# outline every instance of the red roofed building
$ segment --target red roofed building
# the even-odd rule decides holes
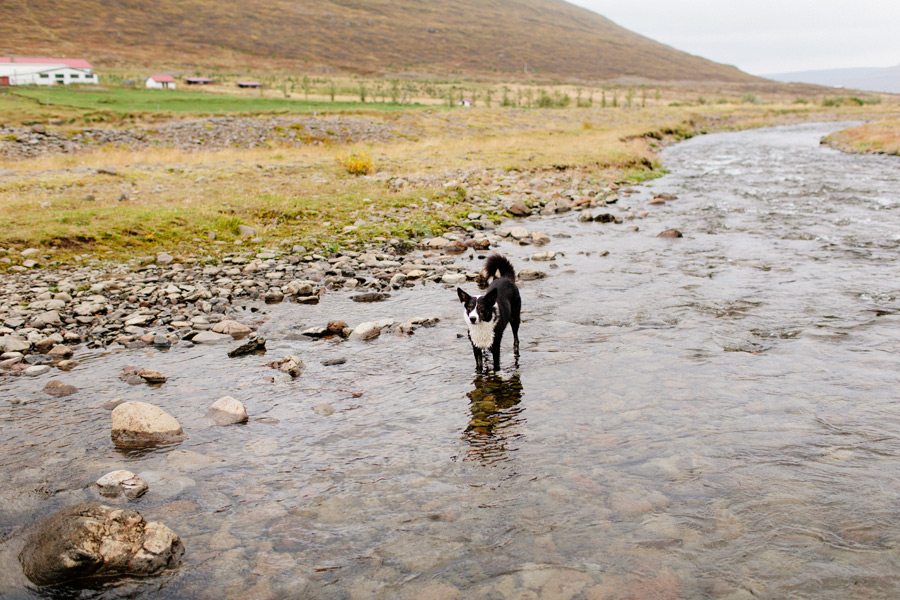
[[[171,75],[152,75],[147,78],[145,84],[147,88],[164,89],[175,89],[176,85],[175,80]]]
[[[87,83],[94,84],[98,83],[98,76],[94,74],[92,65],[83,59],[77,59],[46,57],[0,57],[0,85],[45,85]]]

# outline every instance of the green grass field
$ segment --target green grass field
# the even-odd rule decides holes
[[[320,112],[388,112],[407,111],[420,106],[415,104],[398,104],[386,102],[308,101],[302,99],[262,97],[253,95],[235,95],[195,91],[95,86],[77,87],[72,86],[46,87],[30,86],[4,90],[0,95],[0,113],[11,123],[63,118],[84,118],[89,121],[160,115],[175,116],[200,115],[278,114]]]

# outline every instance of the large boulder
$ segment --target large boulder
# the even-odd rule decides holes
[[[144,402],[126,402],[116,407],[111,413],[112,421],[112,429],[111,436],[114,443],[121,447],[140,447],[180,442],[184,440],[186,436],[177,420],[158,407]]]
[[[171,529],[159,522],[148,522],[135,510],[112,508],[92,501],[64,509],[38,522],[26,540],[19,557],[25,575],[34,583],[41,586],[76,583],[86,579],[122,576],[151,576],[178,564],[185,549],[180,539]]]

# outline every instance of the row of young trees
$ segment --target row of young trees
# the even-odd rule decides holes
[[[281,87],[286,97],[301,91],[308,100],[311,93],[318,97],[327,96],[333,103],[339,97],[352,97],[362,102],[388,102],[396,104],[415,103],[417,98],[441,99],[448,107],[464,104],[488,106],[560,108],[569,106],[588,107],[598,105],[602,107],[623,107],[646,106],[651,96],[647,86],[624,86],[612,85],[599,88],[586,88],[578,87],[566,89],[537,87],[512,87],[505,85],[499,88],[479,86],[468,87],[454,83],[426,82],[410,82],[397,79],[385,80],[360,80],[339,85],[332,79],[315,79],[305,75],[301,78],[288,78],[282,81]],[[661,98],[661,91],[657,88],[651,94],[657,104]]]

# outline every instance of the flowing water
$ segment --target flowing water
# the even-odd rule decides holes
[[[670,174],[618,203],[652,211],[648,218],[621,225],[577,222],[574,212],[520,223],[551,235],[556,262],[525,262],[536,249],[507,244],[499,249],[519,268],[541,268],[549,277],[520,284],[524,306],[521,357],[516,365],[507,339],[498,376],[477,376],[455,292],[451,286],[418,286],[377,304],[354,304],[341,294],[328,294],[319,305],[250,306],[240,320],[256,321],[269,342],[267,355],[228,360],[224,350],[179,345],[168,351],[111,350],[80,357],[81,366],[62,378],[82,391],[64,400],[41,397],[41,380],[1,379],[1,395],[42,399],[19,405],[0,403],[0,533],[91,496],[89,484],[108,471],[124,467],[145,477],[151,490],[131,506],[177,531],[188,549],[178,570],[152,580],[123,582],[83,595],[110,598],[549,598],[598,600],[604,598],[898,598],[900,592],[900,162],[896,158],[845,155],[820,146],[819,138],[840,126],[817,124],[697,137],[664,151]],[[97,405],[112,397],[153,402],[178,418],[190,438],[179,445],[150,452],[122,453],[111,446],[109,412]],[[401,321],[420,316],[441,318],[436,326],[364,343],[304,340],[298,332],[336,317],[352,323],[388,317]],[[247,425],[210,428],[202,418],[209,405],[224,394],[243,401],[252,417]],[[116,375],[131,363],[169,375],[163,387],[127,386]],[[287,354],[301,355],[308,370],[294,382],[275,378],[264,361]],[[654,191],[679,196],[662,206],[646,205]],[[659,239],[656,234],[669,227],[684,231],[684,239]],[[20,589],[9,597],[41,597],[40,591]],[[465,256],[474,271],[482,261]]]

